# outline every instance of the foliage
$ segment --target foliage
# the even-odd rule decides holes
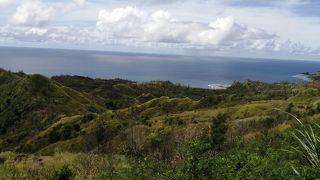
[[[302,161],[307,163],[310,167],[311,168],[303,169],[301,173],[299,170],[294,167],[293,168],[296,174],[302,177],[306,178],[306,174],[307,176],[309,172],[310,173],[317,176],[315,177],[320,177],[319,169],[320,167],[320,134],[315,132],[319,132],[320,128],[318,124],[314,123],[312,127],[310,124],[305,125],[299,119],[295,117],[296,121],[298,122],[299,128],[295,129],[295,130],[292,134],[293,138],[296,140],[297,144],[296,146],[292,146],[293,150],[288,152],[298,154]],[[308,173],[305,172],[307,171]]]
[[[221,148],[226,139],[225,136],[226,131],[227,133],[227,128],[228,128],[226,123],[227,118],[227,114],[218,114],[217,116],[212,118],[211,120],[211,124],[210,129],[211,129],[210,134],[210,138],[211,148],[215,150],[221,150]]]
[[[318,122],[320,117],[320,90],[320,84],[315,81],[310,83],[302,84],[276,83],[270,84],[252,81],[235,82],[231,87],[225,90],[214,90],[195,88],[172,83],[168,81],[156,81],[141,83],[118,79],[111,80],[95,79],[77,76],[61,76],[50,78],[39,75],[30,75],[0,70],[0,162],[0,179],[300,179],[319,179],[319,127],[313,121]],[[291,120],[305,119],[297,124]]]
[[[62,168],[55,172],[54,173],[52,177],[49,179],[54,180],[68,180],[72,179],[74,175],[72,171],[68,166],[64,165]]]

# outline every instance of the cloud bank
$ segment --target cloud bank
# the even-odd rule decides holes
[[[21,44],[25,43],[44,44],[55,46],[61,44],[72,46],[73,45],[85,47],[109,47],[114,45],[119,46],[150,48],[157,48],[197,50],[201,50],[214,52],[243,51],[258,53],[284,53],[304,55],[319,55],[319,51],[306,46],[299,42],[285,41],[281,40],[277,34],[269,32],[263,29],[246,25],[237,21],[237,17],[224,15],[217,18],[199,21],[192,19],[186,21],[187,18],[182,19],[168,11],[163,9],[153,10],[146,8],[141,9],[133,6],[128,6],[123,8],[105,9],[98,10],[96,22],[88,26],[75,26],[72,24],[56,24],[57,20],[70,12],[78,9],[84,10],[84,5],[90,4],[90,1],[82,0],[70,0],[65,3],[56,3],[51,1],[31,0],[22,0],[10,17],[8,25],[0,26],[0,44],[12,43]],[[291,4],[298,4],[303,2],[298,0],[293,0]],[[237,2],[236,0],[225,0],[224,3]],[[0,0],[0,3],[7,4],[9,0]],[[177,3],[169,0],[164,3]],[[157,3],[157,0],[150,0],[149,2]],[[202,0],[205,1],[215,1],[213,0]]]
[[[286,52],[301,54],[306,53],[310,53],[311,49],[303,46],[302,44],[293,43],[289,41],[285,42],[280,42],[277,35],[269,33],[262,29],[249,27],[246,26],[237,22],[234,17],[230,16],[218,18],[210,22],[206,23],[191,21],[180,21],[173,17],[168,11],[160,10],[149,13],[134,7],[127,7],[125,8],[117,8],[112,11],[100,10],[96,26],[106,39],[115,38],[123,40],[127,40],[145,42],[160,43],[187,48],[219,50],[224,50],[233,48],[242,49],[246,49],[260,51]]]

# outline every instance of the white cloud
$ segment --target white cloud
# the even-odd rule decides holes
[[[215,21],[210,23],[207,30],[202,31],[199,35],[199,40],[204,44],[209,44],[218,45],[222,43],[223,43],[223,41],[227,40],[228,36],[231,36],[233,32],[234,33],[238,33],[239,35],[240,36],[244,36],[244,34],[239,34],[240,33],[247,33],[241,30],[244,30],[234,26],[238,26],[236,23],[235,25],[234,18],[230,16],[229,17],[223,18],[219,18]],[[241,38],[239,37],[234,37],[237,38]]]
[[[158,43],[165,43],[182,44],[195,47],[196,48],[202,48],[215,49],[236,47],[243,47],[246,45],[256,43],[256,41],[261,41],[274,40],[276,36],[268,33],[263,30],[254,28],[249,28],[244,25],[237,23],[232,16],[220,18],[206,24],[198,22],[190,22],[175,20],[170,13],[166,11],[160,10],[150,13],[138,9],[133,7],[128,7],[126,8],[119,8],[109,12],[105,10],[100,10],[98,18],[97,27],[100,31],[104,32],[106,37],[110,38],[110,37],[122,39],[132,39],[139,41]]]
[[[145,50],[152,49],[167,48],[170,50],[175,50],[187,49],[194,52],[198,50],[203,50],[207,52],[227,52],[233,50],[240,52],[254,52],[302,54],[315,54],[319,55],[319,50],[316,51],[300,43],[299,37],[293,38],[285,35],[296,33],[297,29],[289,28],[293,31],[287,31],[283,26],[279,26],[280,22],[289,22],[288,18],[300,24],[306,24],[306,21],[297,21],[297,19],[289,17],[290,14],[284,14],[274,13],[274,9],[256,9],[255,7],[247,8],[230,7],[220,13],[219,10],[226,6],[216,5],[210,7],[210,3],[199,4],[195,7],[193,3],[181,3],[182,9],[177,9],[169,4],[165,5],[153,6],[146,5],[141,9],[134,7],[118,8],[105,10],[101,8],[101,3],[93,3],[89,1],[83,7],[84,0],[60,1],[59,2],[34,0],[23,0],[24,3],[20,4],[11,18],[9,25],[1,29],[0,26],[0,41],[29,42],[39,43],[56,44],[83,45],[83,47],[109,47],[113,45],[120,47],[141,47]],[[98,10],[98,19],[94,28],[92,20]],[[59,16],[53,25],[47,26],[52,21],[53,15]],[[291,22],[284,25],[289,27],[293,24]],[[301,1],[292,2],[292,4],[299,4]],[[282,29],[286,34],[281,33],[278,29]],[[292,38],[295,42],[285,41]],[[203,2],[208,1],[216,1],[214,0],[203,0]],[[311,28],[306,26],[306,31]],[[270,23],[267,27],[263,25]],[[245,25],[240,22],[245,22]]]
[[[136,0],[137,2],[151,4],[155,5],[168,4],[174,4],[192,2],[201,3],[205,2],[221,4],[231,5],[235,5],[252,6],[250,5],[257,6],[263,6],[267,5],[269,6],[288,7],[294,7],[311,3],[312,0],[255,0],[257,1],[249,0]]]
[[[197,49],[221,51],[235,50],[240,51],[251,51],[270,53],[284,53],[302,55],[314,55],[316,51],[311,48],[299,43],[288,41],[282,41],[276,34],[270,33],[262,29],[258,28],[249,27],[243,24],[238,23],[233,16],[221,17],[206,23],[194,21],[183,21],[175,19],[168,11],[158,10],[152,13],[132,7],[125,8],[117,8],[112,11],[100,10],[97,23],[97,29],[104,35],[100,37],[101,41],[108,41],[112,38],[122,42],[146,44],[153,46],[165,46],[177,48]]]
[[[0,0],[0,7],[4,7],[8,5],[13,3],[15,0]]]
[[[90,35],[94,32],[94,30],[84,29],[71,28],[65,27],[61,27],[39,28],[35,27],[15,26],[8,25],[4,27],[0,28],[0,42],[4,42],[9,38],[12,43],[17,42],[15,43],[23,42],[28,43],[33,42],[39,45],[43,43],[46,44],[52,44],[56,43],[61,45],[64,44],[79,44],[96,43],[95,38]]]
[[[161,20],[159,21],[164,20],[170,20],[171,18],[171,14],[167,11],[159,10],[155,12],[150,16],[155,20]]]
[[[33,28],[29,29],[27,32],[26,30],[26,34],[34,35],[41,36],[45,35],[48,31],[48,29],[40,28]]]
[[[138,8],[132,7],[128,7],[126,8],[118,8],[114,10],[110,13],[108,11],[104,10],[99,11],[98,17],[98,21],[97,25],[99,26],[104,24],[107,23],[117,23],[122,22],[126,23],[128,22],[132,23],[136,20],[139,20],[144,17],[144,12],[137,9]]]
[[[47,25],[52,18],[54,9],[50,7],[40,1],[36,0],[31,0],[24,3],[18,7],[17,8],[10,21],[13,24],[21,26],[40,27]]]
[[[118,8],[109,13],[108,11],[104,10],[100,10],[98,16],[97,27],[102,31],[103,31],[107,32],[109,37],[116,36],[130,38],[138,37],[141,32],[142,25],[145,21],[146,16],[144,12],[137,9],[137,8],[132,7],[128,7],[126,8]]]
[[[83,5],[86,1],[87,0],[71,0],[78,5]]]

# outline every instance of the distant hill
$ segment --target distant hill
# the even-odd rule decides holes
[[[110,80],[98,79],[94,79],[86,77],[76,76],[56,76],[51,78],[63,85],[71,88],[78,91],[91,94],[97,97],[97,100],[102,103],[107,107],[112,109],[116,109],[128,107],[135,103],[142,103],[152,99],[156,97],[167,96],[173,98],[178,98],[189,97],[196,100],[200,99],[201,97],[216,94],[220,92],[216,91],[212,91],[208,89],[193,88],[179,84],[174,84],[169,81],[153,81],[145,83],[140,83],[126,80],[118,79]]]

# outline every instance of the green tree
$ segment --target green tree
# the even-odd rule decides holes
[[[226,122],[228,117],[227,114],[223,113],[225,114],[219,114],[211,119],[210,134],[210,140],[211,148],[214,150],[220,150],[226,139],[225,136],[225,134],[228,128]]]

